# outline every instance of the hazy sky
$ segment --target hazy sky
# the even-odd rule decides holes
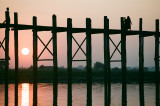
[[[52,15],[55,14],[57,15],[57,22],[58,26],[66,26],[67,18],[72,18],[73,22],[73,27],[85,27],[85,21],[86,17],[92,18],[92,27],[97,28],[103,28],[103,17],[107,15],[110,20],[110,28],[115,29],[120,29],[120,17],[130,16],[133,24],[132,27],[133,30],[137,30],[139,28],[138,23],[139,25],[139,18],[143,18],[143,30],[155,31],[155,19],[160,19],[160,6],[159,8],[160,0],[0,0],[0,24],[6,19],[4,19],[6,7],[10,7],[11,24],[14,20],[14,12],[18,12],[19,24],[32,24],[32,20],[33,16],[37,16],[38,21],[38,25],[45,25],[52,26]],[[32,30],[26,31],[19,31],[19,62],[20,67],[28,67],[32,65]],[[127,66],[138,66],[138,36],[131,36],[127,38]],[[92,61],[94,64],[97,60],[103,63],[104,59],[103,54],[103,34],[97,34],[92,36]],[[67,50],[66,33],[58,33],[58,65],[66,67],[67,61]],[[145,66],[154,66],[154,37],[147,37],[144,41]],[[10,33],[10,67],[14,69],[14,41],[13,30]],[[39,32],[38,34],[44,40],[45,44],[49,40],[51,36],[51,32]],[[25,47],[30,49],[30,54],[26,56],[22,55],[21,49]],[[86,34],[74,34],[79,41],[82,41]],[[117,44],[120,39],[120,35],[111,36],[116,43]],[[52,58],[46,50],[41,58]],[[81,52],[75,57],[81,60],[85,58]],[[2,41],[4,34],[4,30],[0,29],[0,41]],[[38,62],[39,65],[43,64],[46,65],[52,65],[52,62]],[[84,61],[79,63],[74,63],[73,66],[85,65]],[[121,63],[113,63],[111,64],[114,68],[115,66],[119,67]],[[120,56],[117,51],[114,59],[120,59]],[[42,44],[39,43],[38,47],[40,52],[43,48]],[[77,47],[73,41],[73,54]],[[4,53],[0,49],[0,58],[4,57]],[[111,45],[111,53],[114,49],[112,43]],[[49,46],[49,48],[52,48],[52,42]],[[83,47],[85,51],[85,43]]]

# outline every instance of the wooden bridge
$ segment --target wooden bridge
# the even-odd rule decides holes
[[[38,61],[53,61],[54,68],[53,69],[53,77],[54,75],[53,84],[53,106],[57,106],[58,79],[57,76],[58,67],[57,60],[57,33],[63,32],[67,32],[67,58],[68,80],[68,106],[72,106],[72,62],[82,61],[86,62],[87,72],[87,106],[92,106],[92,57],[92,51],[91,38],[93,34],[104,34],[104,70],[105,72],[104,77],[105,77],[104,81],[105,87],[104,85],[105,92],[104,96],[105,106],[110,106],[111,96],[111,71],[110,62],[120,62],[122,69],[122,106],[127,106],[127,96],[126,65],[126,36],[130,36],[135,35],[139,36],[139,96],[140,106],[145,106],[144,101],[144,81],[143,77],[144,67],[144,37],[154,36],[155,38],[155,83],[156,87],[155,91],[156,91],[155,95],[156,99],[156,106],[160,106],[159,77],[159,34],[160,36],[159,27],[159,22],[158,18],[155,22],[155,27],[156,25],[155,31],[142,31],[142,20],[140,17],[139,24],[139,30],[132,30],[130,31],[125,28],[124,17],[121,17],[121,29],[109,29],[109,20],[105,15],[104,20],[104,29],[92,28],[91,25],[91,19],[86,17],[86,28],[72,28],[72,19],[68,18],[67,21],[67,27],[61,27],[57,26],[56,15],[52,16],[53,22],[52,26],[41,26],[37,25],[37,17],[33,17],[33,25],[28,25],[18,24],[18,14],[14,12],[14,24],[10,24],[9,7],[5,13],[6,19],[5,23],[0,23],[0,28],[5,28],[5,38],[0,43],[0,47],[4,49],[5,55],[5,106],[8,106],[8,73],[9,67],[8,65],[9,61],[8,56],[9,58],[9,35],[10,27],[14,31],[15,51],[15,106],[18,106],[18,78],[17,80],[18,72],[18,30],[33,30],[33,77],[34,75],[33,82],[33,106],[37,106],[37,67]],[[51,31],[52,36],[48,43],[44,44],[42,38],[41,40],[37,34],[40,31]],[[72,35],[74,33],[87,33],[85,38],[80,45]],[[50,59],[39,59],[39,58],[46,48],[52,55],[54,57]],[[86,60],[75,60],[74,57],[80,49],[86,57]],[[121,34],[120,42],[116,45],[110,37],[110,36],[114,34]],[[44,46],[44,48],[40,54],[37,53],[37,43],[38,39]],[[121,56],[121,60],[113,60],[112,57],[117,49]],[[75,41],[78,46],[77,51],[72,55],[72,40]],[[115,47],[115,50],[110,55],[110,47],[109,42],[111,41]],[[53,40],[53,53],[49,50],[47,46]],[[81,46],[83,45],[84,41],[86,41],[86,53]],[[121,43],[121,51],[117,48]],[[5,39],[5,49],[3,45]]]

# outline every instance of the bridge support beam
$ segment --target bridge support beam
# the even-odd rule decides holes
[[[72,106],[72,19],[68,18],[67,21],[67,63],[68,77],[68,106]]]
[[[8,106],[8,78],[9,64],[9,32],[10,28],[9,30],[10,23],[9,8],[7,8],[7,11],[5,13],[6,22],[5,37],[5,106]]]
[[[159,76],[160,78],[159,73],[159,21],[157,18],[156,23],[156,28],[155,43],[155,77],[156,81],[155,79],[156,85],[156,106],[159,106],[160,104],[160,89],[159,86],[160,80]]]
[[[126,79],[126,30],[125,26],[124,19],[125,18],[121,17],[121,31],[122,29],[121,36],[121,57],[122,63],[121,61],[122,71],[122,106],[127,106],[127,94]]]
[[[139,97],[140,102],[140,106],[144,106],[144,74],[143,76],[144,70],[144,40],[142,30],[142,19],[140,19],[139,22],[139,32],[140,30],[139,39],[139,95],[140,99]]]
[[[17,29],[18,21],[18,14],[16,13],[14,13],[14,26],[15,24],[14,29],[14,37],[15,45],[14,43],[15,49],[15,106],[18,106],[18,62],[19,64],[18,59],[18,27]]]
[[[57,33],[56,29],[57,25],[56,19],[56,15],[53,15],[52,18],[53,24],[52,22],[53,26],[52,34],[53,40],[53,106],[57,106],[57,100],[58,86],[58,79],[57,74],[58,70],[57,57]]]
[[[33,106],[37,106],[37,17],[33,17]]]
[[[111,72],[110,67],[110,52],[109,37],[109,20],[105,15],[104,20],[104,74],[105,72],[104,77],[104,83],[105,87],[104,85],[105,89],[104,87],[105,92],[104,95],[105,95],[104,102],[105,106],[109,106],[110,102],[110,97],[111,99],[110,95],[111,97],[111,87],[110,74],[110,70]]]
[[[91,20],[92,19],[88,18],[86,20],[86,52],[87,64],[86,68],[87,66],[87,106],[92,106],[92,60],[91,45]]]

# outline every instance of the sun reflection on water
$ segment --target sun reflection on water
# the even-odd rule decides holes
[[[29,106],[29,84],[27,83],[23,83],[22,86],[22,99],[21,106]]]

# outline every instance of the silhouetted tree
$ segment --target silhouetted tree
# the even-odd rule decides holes
[[[148,71],[148,67],[144,67],[144,71]]]
[[[94,65],[94,70],[103,70],[104,68],[104,64],[99,62],[96,62]]]
[[[112,71],[115,72],[120,72],[122,70],[117,67],[114,68],[112,68]]]
[[[44,65],[42,65],[38,68],[40,69],[44,69]]]

